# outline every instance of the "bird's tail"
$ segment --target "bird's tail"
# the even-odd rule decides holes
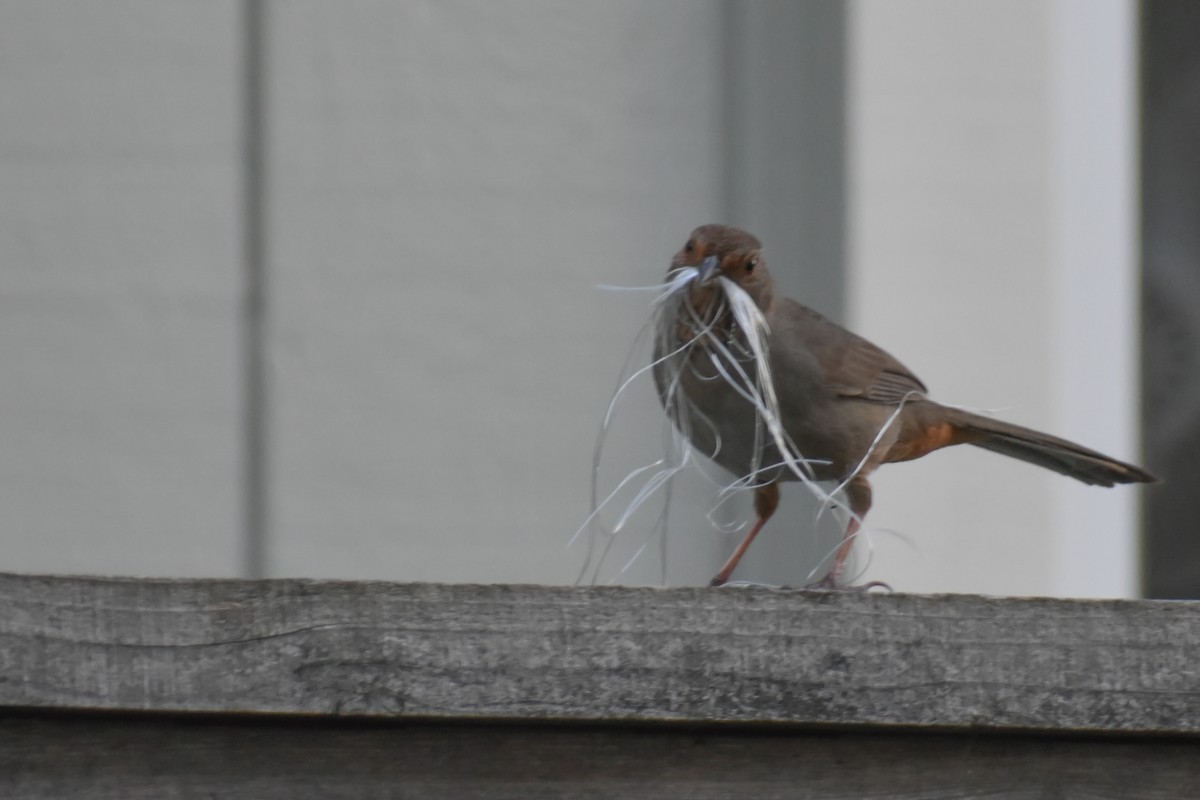
[[[959,409],[946,408],[951,423],[963,433],[962,441],[1052,470],[1089,484],[1110,487],[1117,484],[1142,483],[1156,483],[1160,480],[1140,467],[1120,461],[1070,441],[1031,429]]]

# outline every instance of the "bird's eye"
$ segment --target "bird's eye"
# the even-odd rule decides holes
[[[686,253],[691,254],[695,251],[695,244],[694,240],[688,240],[684,248]]]
[[[745,271],[748,273],[752,272],[758,264],[758,258],[751,258],[746,262],[745,267]]]

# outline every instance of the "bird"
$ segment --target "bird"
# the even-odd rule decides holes
[[[792,480],[837,481],[842,492],[838,503],[849,510],[849,519],[829,572],[809,588],[836,590],[866,589],[845,584],[846,562],[873,499],[869,476],[883,464],[913,460],[947,446],[969,444],[1043,467],[1095,486],[1158,482],[1157,478],[1142,468],[1055,436],[932,400],[924,383],[890,353],[777,291],[758,238],[736,227],[711,223],[696,228],[670,262],[668,281],[687,274],[661,326],[652,369],[658,395],[675,427],[701,452],[754,488],[755,522],[709,585],[725,585],[752,542],[780,505],[780,482]],[[756,327],[737,314],[732,295],[740,289],[753,304],[761,324]],[[771,427],[770,405],[777,406],[775,428]],[[755,386],[755,376],[766,377],[767,386]],[[762,335],[757,352],[751,340]]]

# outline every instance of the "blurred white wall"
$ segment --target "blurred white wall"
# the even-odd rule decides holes
[[[606,294],[596,284],[652,284],[692,226],[713,220],[741,223],[796,260],[771,262],[786,291],[838,317],[845,302],[856,327],[912,366],[945,401],[982,406],[1132,457],[1133,410],[1120,402],[1078,424],[1065,400],[1093,383],[1127,378],[1128,364],[1064,380],[1057,364],[1078,345],[1061,324],[1075,232],[1113,226],[1113,210],[1080,219],[1068,195],[1077,123],[1128,125],[1126,105],[1064,117],[1078,84],[1060,82],[1067,45],[1058,9],[1084,16],[1081,5],[1026,2],[622,2],[274,2],[265,4],[261,62],[265,268],[265,531],[248,531],[245,513],[247,431],[245,193],[246,9],[242,3],[116,0],[103,5],[17,0],[0,5],[0,470],[0,569],[188,575],[245,573],[248,538],[261,536],[267,574],[412,580],[570,582],[584,553],[564,546],[587,512],[592,444],[627,348],[647,314],[647,297]],[[917,549],[880,534],[870,575],[914,591],[1126,593],[1119,579],[1071,582],[1079,539],[1058,478],[983,452],[949,452],[880,472],[872,523],[904,532]],[[684,486],[669,551],[669,580],[702,583],[737,539],[710,531],[702,489]],[[793,499],[748,560],[745,578],[802,582],[812,507]],[[660,429],[661,413],[645,385],[630,397],[612,464],[635,466]],[[1084,52],[1102,60],[1132,30],[1113,1],[1108,32],[1083,41]],[[1131,572],[1129,504],[1099,573]],[[656,580],[650,558],[626,580]],[[1118,262],[1104,286],[1129,278],[1129,264]]]
[[[889,349],[926,381],[937,400],[995,412],[1009,420],[1066,436],[1121,458],[1137,460],[1137,264],[1135,250],[1135,12],[1131,2],[977,0],[973,2],[858,0],[851,15],[850,310],[855,329]],[[1116,596],[1136,594],[1137,489],[1096,489],[975,448],[959,447],[877,472],[873,526],[875,550],[869,576],[919,590]]]

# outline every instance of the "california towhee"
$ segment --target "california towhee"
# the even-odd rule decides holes
[[[698,227],[672,260],[668,278],[679,276],[681,268],[696,268],[695,278],[680,291],[675,310],[660,333],[654,370],[659,395],[675,424],[700,451],[756,488],[753,502],[758,519],[711,584],[724,584],[779,502],[778,481],[801,479],[784,461],[779,444],[807,462],[803,469],[812,480],[842,482],[851,517],[830,572],[817,586],[839,589],[845,564],[861,522],[872,504],[868,476],[882,464],[918,458],[945,446],[967,443],[1045,467],[1089,484],[1107,486],[1158,480],[1144,470],[1063,439],[929,400],[925,385],[893,356],[806,307],[777,294],[758,240],[747,232],[720,224]],[[764,429],[761,399],[772,387],[754,394],[752,349],[746,346],[748,334],[734,316],[721,279],[734,283],[750,297],[766,322],[766,346],[780,430],[774,438]]]

